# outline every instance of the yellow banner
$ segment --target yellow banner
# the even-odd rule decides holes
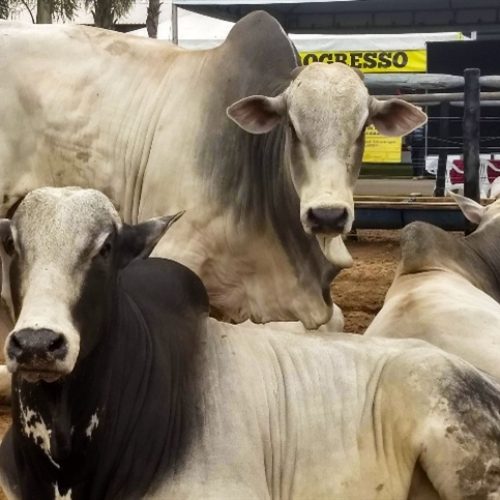
[[[363,162],[368,163],[401,163],[402,139],[399,137],[392,137],[382,136],[372,124],[365,130],[365,149],[363,157]]]
[[[426,72],[427,68],[427,56],[425,48],[420,50],[395,50],[373,51],[322,51],[300,52],[303,66],[315,62],[324,62],[328,63],[341,62],[353,67],[357,68],[366,73],[382,73],[386,72],[390,73],[407,72]]]

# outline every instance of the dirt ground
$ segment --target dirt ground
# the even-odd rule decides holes
[[[374,316],[381,308],[385,294],[392,281],[394,273],[399,257],[399,231],[370,231],[364,230],[358,232],[358,240],[348,239],[347,245],[354,259],[354,264],[352,268],[344,271],[336,278],[332,287],[332,292],[335,302],[342,308],[345,318],[345,331],[362,334]],[[5,406],[0,406],[0,436],[2,438],[10,423],[9,408]],[[0,500],[6,500],[1,491],[0,492]]]
[[[333,282],[332,289],[332,294],[334,301],[343,311],[345,318],[345,331],[353,333],[363,333],[373,318],[382,306],[386,291],[392,282],[397,264],[399,260],[399,231],[389,231],[359,230],[357,240],[349,239],[346,243],[354,259],[354,264],[352,268],[342,271]]]

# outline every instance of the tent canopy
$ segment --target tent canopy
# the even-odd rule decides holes
[[[299,51],[315,51],[396,50],[420,50],[426,48],[426,43],[430,41],[448,41],[464,39],[460,33],[414,33],[412,34],[358,35],[346,35],[290,34],[290,37]],[[183,47],[194,49],[206,49],[220,45],[226,38],[234,23],[199,15],[182,9],[178,9],[178,44]],[[171,20],[158,24],[158,39],[172,40]],[[128,32],[138,36],[148,37],[146,28]]]
[[[262,9],[277,18],[287,32],[300,33],[406,33],[432,31],[479,31],[484,32],[500,30],[500,0],[322,0],[299,2],[288,0],[266,2],[262,0],[173,0],[175,5],[202,14],[229,21],[236,21],[253,10]]]

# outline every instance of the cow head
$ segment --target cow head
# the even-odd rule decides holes
[[[111,202],[101,193],[95,190],[75,188],[42,188],[29,193],[18,208],[11,220],[0,219],[0,234],[4,254],[9,254],[9,283],[16,324],[6,340],[5,351],[8,369],[12,372],[17,372],[26,380],[51,382],[71,372],[79,358],[85,357],[96,346],[105,324],[106,313],[112,302],[118,271],[134,259],[147,256],[167,229],[179,216],[157,218],[134,226],[123,224]]]
[[[297,69],[293,80],[284,92],[274,97],[258,95],[244,98],[231,105],[227,111],[229,117],[245,130],[254,134],[262,134],[270,131],[280,123],[286,124],[286,152],[291,178],[300,199],[300,215],[303,227],[307,233],[322,236],[338,235],[350,231],[354,217],[353,188],[359,172],[364,146],[364,132],[367,125],[371,123],[384,135],[395,136],[405,135],[426,122],[427,117],[420,109],[402,100],[380,101],[370,96],[360,74],[346,65],[338,63],[332,64],[317,63]]]

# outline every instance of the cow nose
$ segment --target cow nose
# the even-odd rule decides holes
[[[307,213],[307,220],[310,228],[313,233],[317,233],[326,234],[335,232],[339,233],[344,231],[348,218],[348,212],[346,208],[310,208]]]
[[[67,354],[68,350],[67,340],[64,335],[55,332],[49,329],[38,329],[26,328],[12,333],[9,340],[7,348],[7,355],[11,359],[22,365],[35,363],[36,365],[43,364],[49,364],[59,360],[63,360]]]

